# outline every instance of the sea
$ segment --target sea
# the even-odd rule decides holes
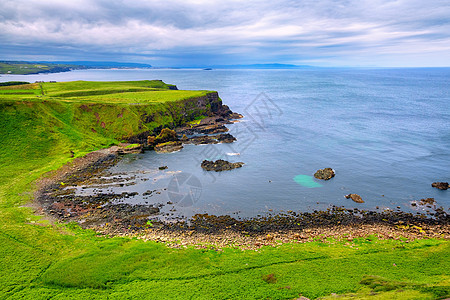
[[[418,204],[423,198],[435,198],[436,206],[448,211],[450,206],[450,190],[439,190],[430,186],[435,181],[450,181],[450,68],[363,69],[359,68],[310,68],[285,70],[171,69],[81,70],[62,73],[29,75],[1,75],[0,81],[21,80],[32,82],[40,80],[49,81],[97,80],[102,81],[159,79],[185,90],[217,90],[224,104],[245,117],[227,127],[238,140],[232,144],[186,145],[180,152],[161,154],[150,151],[140,154],[127,155],[109,171],[130,179],[130,184],[122,187],[106,186],[99,191],[139,193],[122,201],[135,204],[159,205],[166,220],[202,214],[228,215],[244,218],[294,211],[299,212],[329,209],[333,206],[379,211],[386,210],[400,210],[410,212],[425,212],[433,209]],[[213,160],[219,159],[245,163],[242,168],[220,172],[205,171],[199,166],[204,159]],[[327,181],[315,179],[313,175],[317,170],[330,167],[335,171],[335,177]],[[352,193],[359,194],[365,203],[356,203],[344,196]],[[95,193],[100,190],[87,187],[78,193]]]

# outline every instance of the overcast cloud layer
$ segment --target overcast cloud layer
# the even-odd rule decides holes
[[[62,0],[2,0],[0,7],[0,59],[33,60],[94,60],[143,62],[158,66],[173,66],[263,63],[275,62],[327,66],[450,66],[450,0],[364,0],[234,1],[170,0],[166,1]]]

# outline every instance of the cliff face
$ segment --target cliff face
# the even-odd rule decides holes
[[[98,103],[56,101],[18,101],[6,100],[0,101],[0,126],[3,130],[2,141],[10,146],[16,154],[25,159],[46,155],[51,158],[54,153],[66,153],[67,157],[76,156],[123,141],[128,141],[134,143],[144,143],[149,135],[157,135],[164,127],[173,128],[200,117],[219,115],[228,108],[224,105],[216,92],[208,92],[203,95],[172,101],[163,102],[131,103]]]

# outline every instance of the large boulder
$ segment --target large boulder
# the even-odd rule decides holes
[[[238,162],[232,163],[224,160],[218,159],[220,160],[212,161],[204,160],[201,165],[202,168],[207,171],[214,171],[218,172],[221,171],[230,170],[241,167],[245,164],[242,162]]]
[[[345,196],[345,198],[350,199],[357,203],[364,203],[364,202],[361,197],[360,195],[356,194],[349,194]]]
[[[315,178],[324,180],[328,180],[334,177],[335,175],[335,173],[333,169],[329,168],[325,168],[317,171],[316,172],[314,175]]]
[[[449,187],[449,183],[447,182],[434,182],[433,184],[432,182],[432,187],[439,188],[437,189],[443,190],[447,190]]]

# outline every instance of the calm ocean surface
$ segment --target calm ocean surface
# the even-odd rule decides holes
[[[162,211],[188,216],[198,213],[223,214],[237,214],[244,217],[254,216],[271,211],[305,211],[326,208],[333,205],[366,209],[387,208],[414,211],[409,203],[422,198],[434,197],[438,205],[448,210],[450,203],[450,190],[443,191],[430,187],[433,181],[450,181],[450,69],[332,69],[276,70],[90,70],[44,75],[12,76],[1,75],[0,81],[19,80],[55,80],[59,81],[80,80],[127,80],[158,79],[177,85],[179,89],[217,90],[224,103],[245,116],[241,122],[229,126],[231,133],[239,140],[231,145],[226,144],[197,146],[187,145],[180,152],[168,154],[147,153],[127,156],[112,171],[136,174],[136,184],[113,191],[139,192],[138,196],[126,200],[135,203],[166,203]],[[244,168],[217,173],[203,171],[200,166],[202,159],[219,159],[245,162]],[[312,178],[315,171],[327,167],[335,168],[336,176],[328,181],[320,181]],[[350,193],[358,193],[365,200],[365,204],[356,204],[343,196]],[[148,190],[158,190],[149,196],[141,195]],[[168,170],[159,171],[158,166],[168,165]]]

